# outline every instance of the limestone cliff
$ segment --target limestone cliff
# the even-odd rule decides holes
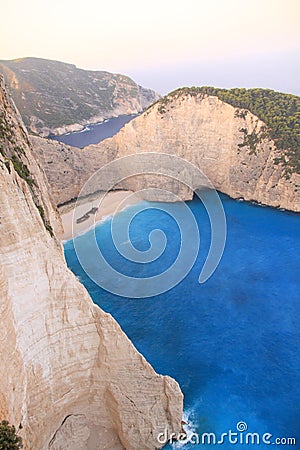
[[[59,229],[59,220],[50,200],[48,186],[40,167],[33,159],[27,133],[13,104],[6,92],[1,78],[0,83],[0,127],[1,137],[0,170],[0,312],[1,327],[0,348],[1,359],[0,372],[0,416],[16,426],[28,450],[88,450],[105,449],[152,450],[160,447],[156,439],[158,433],[167,428],[169,433],[181,431],[182,397],[178,384],[171,378],[158,375],[134,347],[111,316],[105,313],[93,303],[85,289],[67,268],[61,247],[52,230]]]
[[[117,157],[117,153],[109,152],[99,152],[98,149],[91,146],[80,149],[66,145],[57,141],[47,139],[34,136],[29,136],[36,157],[44,169],[50,184],[52,196],[57,206],[65,203],[77,197],[84,184],[87,180],[96,170]]]
[[[130,114],[139,112],[159,98],[158,94],[137,84],[130,78],[124,75],[111,73],[104,71],[93,71],[80,69],[71,64],[38,58],[21,58],[16,60],[6,61],[0,61],[0,73],[3,73],[8,84],[13,97],[28,129],[43,136],[47,136],[51,133],[60,134],[81,129],[88,123],[94,123],[102,121],[107,118],[114,117],[124,114]]]
[[[285,174],[285,167],[281,164],[275,164],[275,160],[282,158],[282,150],[278,149],[266,131],[266,124],[249,111],[242,111],[221,100],[215,96],[183,94],[169,97],[167,101],[160,101],[129,123],[114,137],[80,150],[37,138],[33,139],[34,148],[44,168],[58,204],[77,196],[83,184],[95,170],[105,163],[122,156],[144,152],[163,152],[181,157],[196,165],[210,180],[216,189],[234,198],[241,198],[280,208],[296,211],[300,211],[299,196],[299,174],[293,173],[288,178]],[[154,175],[133,178],[122,186],[135,191],[148,186],[161,186],[162,180]],[[185,200],[192,198],[192,192],[173,182],[164,180],[164,188],[174,191]],[[195,179],[191,181],[195,189],[202,186],[202,180]],[[148,200],[161,200],[156,196]],[[80,183],[73,182],[80,176]],[[64,173],[57,174],[62,167]],[[105,189],[105,179],[102,185]]]

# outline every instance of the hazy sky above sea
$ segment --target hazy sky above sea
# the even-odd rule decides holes
[[[182,85],[212,85],[220,87],[267,87],[278,90],[300,94],[300,35],[299,28],[300,0],[255,0],[249,1],[233,0],[154,0],[147,2],[139,0],[91,0],[87,2],[72,0],[1,0],[0,59],[12,59],[28,56],[33,56],[73,63],[82,68],[97,70],[105,70],[131,75],[139,84],[153,88],[163,94]]]

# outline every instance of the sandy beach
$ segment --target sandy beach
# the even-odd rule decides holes
[[[114,191],[106,194],[102,193],[94,194],[88,197],[63,206],[59,208],[64,232],[58,237],[63,241],[69,240],[93,228],[98,224],[118,213],[130,206],[134,205],[141,200],[137,195],[131,191]]]

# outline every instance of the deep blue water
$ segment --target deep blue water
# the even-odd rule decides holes
[[[214,432],[219,436],[229,430],[236,431],[236,425],[240,420],[248,423],[248,432],[272,433],[271,443],[278,437],[295,437],[299,440],[296,446],[276,445],[276,448],[300,448],[300,305],[299,286],[300,274],[299,241],[300,231],[298,215],[233,200],[221,195],[226,215],[228,232],[224,254],[218,268],[210,279],[200,286],[198,276],[209,247],[210,239],[210,224],[205,210],[198,198],[188,203],[198,222],[201,235],[201,247],[196,263],[186,278],[172,290],[152,298],[134,299],[119,297],[105,291],[93,283],[82,270],[77,260],[72,240],[65,244],[65,253],[68,265],[86,286],[94,301],[106,311],[112,314],[135,345],[159,373],[168,374],[179,382],[185,397],[185,412],[188,417],[192,431],[199,433]],[[155,228],[162,228],[168,239],[168,258],[162,258],[162,267],[175,258],[179,247],[179,234],[175,221],[159,210],[152,209],[135,216],[130,231],[131,239],[140,250],[144,250],[149,246],[148,233]],[[114,266],[136,276],[137,264],[122,260],[114,250],[110,234],[110,220],[96,228],[97,239],[105,250],[105,255]],[[227,443],[220,447],[226,449],[240,449],[249,447],[268,448],[266,444],[250,446]],[[117,219],[120,229],[131,209],[121,212]],[[183,449],[208,449],[215,446],[186,444]],[[88,244],[92,231],[76,239],[83,239]],[[160,269],[159,260],[155,263],[156,271]],[[148,272],[153,274],[153,263]],[[143,274],[148,269],[143,265]]]
[[[82,148],[88,145],[92,144],[96,144],[105,139],[114,136],[122,127],[137,115],[133,114],[131,115],[124,115],[106,120],[103,122],[95,124],[91,124],[86,127],[82,131],[64,134],[59,136],[50,135],[49,138],[56,140],[75,147]]]

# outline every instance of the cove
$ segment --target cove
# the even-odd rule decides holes
[[[179,382],[185,397],[185,413],[191,431],[199,434],[214,433],[219,436],[229,430],[236,431],[237,422],[246,422],[249,432],[272,435],[271,441],[283,437],[295,437],[300,440],[300,325],[299,282],[300,276],[299,215],[234,200],[221,194],[227,221],[228,232],[225,250],[221,262],[212,277],[201,286],[198,282],[198,276],[208,251],[210,243],[210,225],[205,209],[198,198],[188,203],[197,221],[201,235],[201,245],[197,260],[190,272],[181,283],[166,293],[148,299],[136,299],[119,297],[108,292],[93,283],[82,269],[76,257],[73,241],[65,243],[65,254],[68,266],[86,287],[95,303],[114,316],[133,343],[159,373],[171,375]],[[163,256],[148,266],[124,260],[114,248],[110,231],[110,219],[96,227],[96,237],[108,261],[118,270],[137,276],[150,276],[163,270],[175,259],[180,246],[180,231],[172,218],[157,208],[160,204],[150,203],[152,208],[138,214],[131,223],[130,236],[132,243],[140,250],[147,250],[149,246],[149,233],[156,228],[162,229],[167,237],[167,248]],[[210,449],[212,444],[188,444],[169,445],[165,448]],[[118,214],[116,221],[121,230],[133,207]],[[227,443],[222,448],[243,449],[252,445]],[[93,230],[75,239],[84,239],[88,247]],[[261,442],[256,448],[271,448]],[[288,448],[284,444],[275,448]],[[299,443],[291,448],[300,448]]]
[[[101,123],[91,124],[85,127],[82,131],[63,134],[58,136],[54,135],[49,135],[49,138],[66,144],[75,147],[82,148],[88,145],[92,144],[96,144],[105,139],[114,136],[124,125],[137,116],[135,113],[130,115],[123,115],[109,119],[107,119]]]

